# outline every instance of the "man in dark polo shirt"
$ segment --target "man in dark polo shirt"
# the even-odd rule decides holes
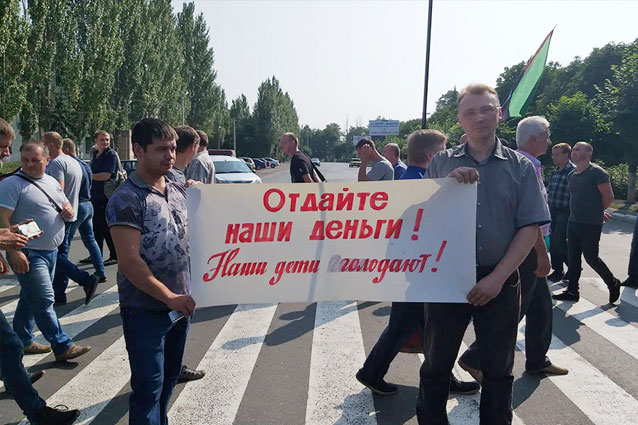
[[[97,149],[92,155],[91,164],[91,168],[93,175],[93,182],[91,188],[91,200],[94,210],[93,225],[95,238],[99,248],[103,255],[103,243],[105,240],[109,249],[110,255],[108,259],[103,262],[105,266],[111,265],[117,263],[117,254],[110,234],[107,226],[105,212],[106,205],[108,200],[104,192],[104,186],[105,182],[112,178],[118,167],[118,159],[117,154],[110,146],[110,137],[109,133],[103,130],[99,130],[94,133],[94,142]],[[91,257],[81,260],[82,263],[91,263]]]
[[[612,273],[607,266],[599,256],[599,244],[602,228],[605,221],[604,211],[613,203],[614,196],[608,173],[598,165],[591,163],[593,148],[588,142],[578,142],[573,147],[571,155],[576,168],[570,175],[568,185],[570,196],[570,213],[567,232],[568,238],[568,288],[560,294],[553,295],[554,299],[566,301],[579,301],[579,281],[581,273],[581,255],[584,255],[586,261],[601,277],[609,289],[609,304],[617,301],[620,295],[620,282]]]
[[[299,142],[297,137],[293,132],[288,132],[283,134],[280,140],[280,150],[291,158],[290,169],[291,179],[292,183],[303,183],[320,182],[320,179],[315,171],[311,160],[307,154],[299,150]]]
[[[467,295],[468,303],[426,303],[424,318],[424,362],[421,368],[417,416],[419,424],[438,425],[448,424],[446,407],[451,371],[467,325],[473,319],[483,374],[483,388],[480,407],[480,424],[485,425],[512,424],[512,370],[519,317],[520,287],[516,270],[537,240],[540,224],[549,223],[549,212],[542,196],[532,163],[522,155],[502,145],[495,133],[501,114],[499,99],[494,89],[485,85],[470,85],[460,92],[458,98],[458,122],[467,135],[467,143],[440,153],[434,157],[426,173],[427,178],[453,177],[460,183],[477,183],[476,230],[476,245],[477,283]]]
[[[131,371],[130,425],[158,425],[167,423],[167,411],[171,396],[182,365],[182,359],[191,316],[195,308],[195,302],[190,295],[190,269],[188,228],[185,191],[182,185],[169,181],[165,177],[174,163],[177,135],[169,125],[157,119],[147,118],[136,123],[132,130],[133,149],[138,159],[137,169],[111,197],[107,206],[107,219],[119,257],[118,288],[123,328]]]

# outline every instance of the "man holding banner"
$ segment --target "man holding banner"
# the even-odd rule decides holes
[[[106,215],[119,260],[118,287],[123,328],[131,371],[130,425],[153,425],[166,424],[168,407],[173,390],[182,366],[182,359],[190,320],[195,308],[195,302],[190,295],[190,267],[188,225],[185,188],[181,185],[167,180],[165,176],[171,169],[175,160],[177,134],[169,125],[157,119],[145,118],[134,125],[132,131],[133,149],[138,160],[138,168],[108,201]]]
[[[520,288],[516,270],[533,246],[539,231],[539,225],[549,223],[549,212],[542,196],[532,163],[525,157],[503,146],[496,136],[496,130],[501,114],[500,103],[495,89],[485,85],[470,85],[460,92],[457,101],[459,123],[467,135],[467,143],[445,151],[435,157],[426,173],[429,178],[453,177],[460,183],[477,183],[476,226],[476,284],[467,295],[468,304],[454,303],[425,303],[424,349],[425,360],[422,366],[417,412],[419,424],[448,424],[446,407],[451,371],[468,323],[473,319],[483,373],[483,389],[480,408],[480,424],[485,425],[512,424],[512,372],[520,305]]]

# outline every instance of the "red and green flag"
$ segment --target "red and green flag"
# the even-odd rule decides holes
[[[501,122],[513,117],[520,117],[526,112],[531,101],[534,93],[540,81],[544,71],[547,59],[551,39],[553,34],[553,29],[546,37],[541,45],[536,52],[527,63],[523,71],[519,76],[502,107],[503,115]]]

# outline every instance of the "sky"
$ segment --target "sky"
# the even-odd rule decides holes
[[[196,12],[203,14],[209,28],[210,44],[214,51],[217,81],[225,91],[228,103],[244,93],[252,107],[256,101],[259,84],[273,75],[294,101],[300,124],[320,129],[333,122],[341,126],[367,125],[369,120],[378,118],[405,120],[422,117],[423,101],[428,1],[323,0],[249,1],[195,0]],[[479,82],[493,85],[504,68],[529,59],[552,29],[556,27],[547,59],[567,66],[576,56],[585,57],[594,49],[609,43],[629,43],[638,38],[638,0],[534,0],[434,0],[433,8],[427,112],[434,112],[436,100],[448,90]],[[183,1],[172,0],[175,11],[181,10]]]

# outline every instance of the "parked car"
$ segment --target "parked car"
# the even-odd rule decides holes
[[[253,161],[255,165],[256,170],[258,170],[266,168],[266,163],[262,160],[257,158],[253,158]]]
[[[245,162],[240,159],[234,157],[222,155],[212,155],[211,158],[213,161],[215,168],[215,183],[262,183],[260,177],[258,176],[249,169]]]
[[[124,170],[126,171],[127,175],[130,175],[136,169],[137,165],[137,160],[122,160],[121,163]]]
[[[312,164],[313,164],[318,167],[319,166],[321,165],[320,162],[319,158],[311,158],[311,160]]]
[[[271,163],[268,159],[264,158],[260,158],[260,160],[261,160],[265,163],[265,167],[268,168],[272,168]]]
[[[254,162],[251,158],[247,157],[242,157],[241,159],[246,163],[251,170],[251,171],[255,171],[256,170],[256,166]]]
[[[350,162],[349,167],[360,167],[361,163],[361,162],[360,158],[356,157],[353,157]]]
[[[280,165],[280,162],[278,160],[271,158],[266,158],[271,164],[271,168],[273,168]]]

